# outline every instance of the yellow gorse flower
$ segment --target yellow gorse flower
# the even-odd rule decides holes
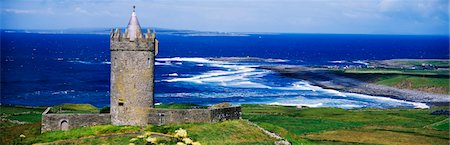
[[[177,142],[177,144],[175,145],[187,145],[185,143],[181,142]]]
[[[157,143],[157,138],[149,137],[145,140],[148,142],[155,144]]]
[[[181,128],[177,130],[176,129],[174,137],[179,138],[186,138],[188,136],[187,131]]]
[[[153,133],[149,132],[145,132],[144,135],[145,136],[147,137],[151,135]]]
[[[194,142],[189,138],[183,138],[182,141],[187,144],[192,144]]]
[[[138,140],[138,138],[132,138],[132,140],[131,138],[129,142],[134,142]]]

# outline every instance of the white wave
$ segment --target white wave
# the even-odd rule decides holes
[[[347,94],[347,95],[352,97],[363,98],[377,100],[387,102],[393,102],[402,104],[408,104],[412,105],[416,108],[420,108],[422,109],[429,108],[429,106],[424,103],[417,102],[413,102],[402,100],[395,99],[386,97],[377,96],[373,96],[361,94],[351,93],[344,93]]]
[[[324,106],[323,105],[323,103],[309,104],[303,104],[291,103],[287,103],[273,102],[274,103],[269,103],[269,105],[275,105],[290,106],[295,106],[300,107],[305,106],[315,108]]]
[[[225,83],[221,84],[223,86],[237,87],[240,88],[265,88],[269,89],[272,87],[268,86],[262,84],[249,81],[240,81],[238,82],[233,82],[229,84]]]
[[[338,60],[334,61],[328,61],[331,63],[347,63],[347,61],[343,60]]]
[[[204,64],[203,64],[199,63],[201,64],[196,64],[196,66],[204,66]]]
[[[250,81],[252,77],[260,77],[267,73],[267,71],[261,71],[251,67],[255,66],[243,65],[238,65],[225,62],[217,61],[213,61],[202,58],[183,58],[177,57],[173,58],[161,58],[157,61],[187,61],[204,64],[208,64],[212,67],[217,67],[225,70],[216,70],[210,71],[197,75],[191,77],[181,78],[174,78],[163,81],[170,82],[188,82],[197,83],[201,84],[208,83],[214,84],[222,86],[244,88],[271,88],[271,87],[258,83]]]
[[[361,64],[365,65],[369,65],[370,64],[364,61],[358,60],[356,61],[352,61],[352,63]]]
[[[67,61],[73,63],[87,64],[94,64],[94,63],[87,61],[76,60],[72,61]]]
[[[111,62],[109,61],[106,61],[102,62],[102,64],[111,64]]]
[[[287,62],[290,60],[280,59],[275,59],[269,58],[264,61],[269,62]]]
[[[326,89],[316,86],[314,86],[305,81],[300,81],[292,84],[292,86],[288,87],[275,87],[275,89],[284,90],[304,90],[322,93],[323,94],[327,94],[335,96],[347,97],[346,96],[344,93],[334,90],[330,89]]]
[[[53,92],[52,95],[66,94],[75,92],[75,90],[63,90],[65,91],[61,91]]]
[[[291,87],[274,87],[274,89],[285,90],[308,90],[322,94],[327,95],[338,96],[346,98],[348,97],[353,98],[366,99],[378,102],[392,103],[399,104],[408,104],[412,105],[416,108],[429,108],[429,106],[423,103],[413,102],[385,97],[377,96],[373,96],[361,94],[352,93],[342,92],[335,90],[330,89],[326,89],[316,86],[310,85],[308,82],[302,81],[298,82],[293,83]],[[362,106],[352,106],[349,104],[345,105],[341,105],[340,109],[341,108],[353,108],[364,107]]]
[[[203,58],[194,57],[190,58],[174,57],[172,58],[156,58],[157,61],[167,61],[165,62],[170,61],[168,62],[173,61],[179,61],[177,62],[186,61],[190,62],[203,63],[221,63],[217,61],[213,61]]]
[[[326,89],[316,86],[304,81],[295,82],[286,87],[277,87],[257,82],[255,78],[260,78],[269,73],[271,71],[256,69],[254,65],[245,65],[245,63],[233,63],[222,61],[214,61],[203,58],[187,58],[175,57],[173,58],[157,58],[157,61],[163,61],[167,64],[187,61],[209,66],[214,67],[221,68],[221,70],[213,70],[197,75],[187,77],[175,78],[171,78],[161,81],[172,82],[186,82],[211,85],[222,86],[236,88],[257,88],[275,90],[270,92],[266,91],[263,93],[257,91],[253,92],[238,92],[219,94],[202,94],[204,93],[194,94],[189,93],[171,94],[166,97],[189,97],[212,98],[245,97],[249,96],[256,97],[262,97],[271,96],[280,98],[275,101],[259,102],[259,103],[314,107],[329,107],[352,108],[357,108],[370,106],[374,107],[377,104],[389,106],[393,107],[398,106],[411,105],[417,108],[429,108],[426,104],[422,103],[412,102],[384,97],[359,94],[342,92],[330,89]],[[331,97],[318,98],[298,97],[294,101],[292,97],[284,98],[286,96],[304,96],[302,95],[311,97],[314,96],[329,96]]]
[[[172,73],[167,75],[170,76],[175,77],[179,75],[176,73]]]
[[[155,62],[155,65],[173,65],[169,62],[165,62],[163,63],[159,62]]]
[[[275,89],[284,90],[305,90],[316,91],[322,89],[322,88],[317,86],[313,86],[308,83],[304,81],[301,81],[293,83],[291,87],[275,87]]]

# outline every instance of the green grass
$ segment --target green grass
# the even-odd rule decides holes
[[[448,116],[443,116],[429,115],[433,111],[429,109],[361,109],[347,110],[336,108],[314,108],[298,109],[294,107],[290,107],[267,105],[243,105],[243,118],[255,122],[259,125],[286,138],[294,144],[326,144],[330,141],[335,142],[360,143],[365,142],[352,142],[352,140],[330,140],[334,137],[344,134],[351,134],[353,130],[356,135],[363,128],[369,135],[378,136],[382,136],[383,131],[378,130],[382,130],[395,133],[390,134],[415,134],[411,136],[405,136],[405,138],[410,137],[425,138],[430,140],[437,139],[448,138],[449,133],[445,131],[441,131],[423,128],[426,126],[444,120]],[[335,130],[344,130],[337,133],[330,132]],[[322,136],[321,134],[327,132],[331,133]],[[315,136],[308,137],[309,134],[314,134]],[[376,142],[366,142],[371,144]],[[369,129],[366,127],[372,127]]]
[[[26,122],[35,123],[40,122],[42,117],[41,116],[43,115],[39,114],[22,114],[24,115],[20,115],[7,117],[7,119],[20,121],[22,122]]]
[[[51,110],[52,112],[65,113],[99,113],[100,110],[94,106],[90,104],[63,104],[61,105],[53,106]]]
[[[356,69],[337,70],[347,73],[351,73],[370,74],[388,74],[407,75],[412,75],[431,76],[449,76],[449,70],[415,70],[396,68],[358,68]]]
[[[41,118],[41,113],[44,111],[45,107],[29,107],[21,106],[17,107],[11,106],[0,106],[0,113],[3,118],[11,120],[15,120],[23,122],[33,123],[40,122]],[[6,120],[0,120],[0,128],[5,128],[14,126],[19,125]]]
[[[28,138],[21,143],[27,144],[36,143],[50,142],[60,140],[70,139],[74,139],[87,136],[94,136],[103,134],[116,133],[131,132],[135,132],[139,130],[140,129],[139,127],[131,126],[123,126],[103,125],[97,125],[99,126],[88,127],[84,127],[72,129],[68,131],[57,131],[47,132],[37,136],[37,137],[32,138]]]
[[[438,130],[449,131],[450,133],[450,120],[446,120],[448,121],[445,121],[441,123],[437,124],[431,127]]]
[[[154,126],[150,125],[145,127],[145,131],[158,132],[168,134],[174,134],[175,130],[181,128],[186,129],[190,138],[203,144],[272,144],[275,140],[269,137],[260,130],[253,126],[241,120],[235,120],[231,121],[227,121],[216,123],[202,123],[188,124],[174,125]],[[93,142],[98,143],[108,143],[127,144],[129,140],[138,135],[126,135],[112,136],[104,138],[83,138],[81,137],[98,136],[104,134],[124,132],[137,131],[141,128],[136,127],[124,126],[100,125],[98,126],[77,128],[66,131],[55,131],[49,132],[30,138],[28,138],[21,143],[25,144],[51,142],[61,140],[67,140],[56,143],[59,144],[80,144]],[[140,142],[139,144],[144,144]]]
[[[186,109],[201,108],[207,108],[207,106],[202,106],[194,104],[161,104],[159,105],[155,105],[155,108],[160,108],[175,109]]]
[[[54,143],[54,144],[61,145],[66,145],[71,144],[69,145],[76,144],[96,144],[94,145],[108,144],[127,145],[132,138],[135,138],[135,136],[131,135],[121,135],[119,136],[100,137],[84,138],[80,139],[64,140],[59,141]],[[169,145],[173,145],[177,143],[176,142],[170,138],[156,137],[158,139],[158,143],[163,144]],[[134,143],[137,145],[146,145],[146,142],[142,139],[139,140],[132,143]]]
[[[198,141],[203,144],[211,145],[220,144],[272,144],[275,140],[269,137],[256,127],[252,126],[241,120],[233,120],[231,121],[227,121],[216,123],[197,123],[193,124],[171,125],[157,126],[153,126],[147,129],[151,131],[165,133],[172,133],[176,130],[180,128],[187,129],[189,137],[196,141]]]
[[[449,89],[450,85],[449,84],[450,79],[448,70],[442,72],[433,70],[408,70],[394,69],[396,70],[387,69],[391,71],[386,71],[386,69],[350,69],[352,70],[338,71],[333,71],[335,74],[347,77],[352,78],[371,83],[390,86],[399,88],[404,89],[409,89],[428,92],[435,93],[446,94],[450,94]],[[398,73],[391,72],[393,71]]]
[[[0,106],[0,114],[3,115],[8,115],[20,113],[29,112],[38,112],[42,113],[45,109],[44,107],[22,107],[6,106]]]
[[[2,128],[0,128],[0,143],[1,145],[14,144],[14,143],[21,144],[19,143],[20,139],[19,137],[22,133],[23,134],[27,137],[25,138],[33,138],[39,135],[40,133],[40,128],[41,124],[39,123],[34,123],[32,124],[16,125],[8,127]]]

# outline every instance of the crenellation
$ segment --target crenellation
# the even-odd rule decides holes
[[[110,40],[113,40],[114,36],[114,28],[111,28],[110,35]]]
[[[119,28],[116,28],[114,34],[113,38],[115,38],[112,40],[116,41],[120,41],[121,37],[121,33]]]

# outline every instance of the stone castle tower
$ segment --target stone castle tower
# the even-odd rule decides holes
[[[170,124],[193,123],[220,122],[218,121],[240,119],[241,111],[240,106],[224,107],[201,109],[170,109],[154,108],[154,70],[155,56],[158,52],[158,41],[154,30],[152,34],[148,28],[145,36],[142,32],[133,6],[133,11],[127,27],[123,34],[118,28],[111,30],[110,39],[111,62],[110,91],[110,114],[102,113],[78,114],[62,112],[53,112],[50,106],[42,114],[42,121],[41,132],[45,132],[55,130],[67,130],[73,128],[106,124],[121,125],[144,126],[150,124],[157,125]]]
[[[110,35],[111,67],[110,85],[111,113],[111,121],[113,125],[130,125],[143,126],[148,124],[150,108],[153,108],[154,104],[154,62],[158,47],[158,41],[154,30],[152,34],[148,28],[145,36],[142,32],[133,5],[133,11],[125,33],[121,33],[119,28],[112,30]]]

